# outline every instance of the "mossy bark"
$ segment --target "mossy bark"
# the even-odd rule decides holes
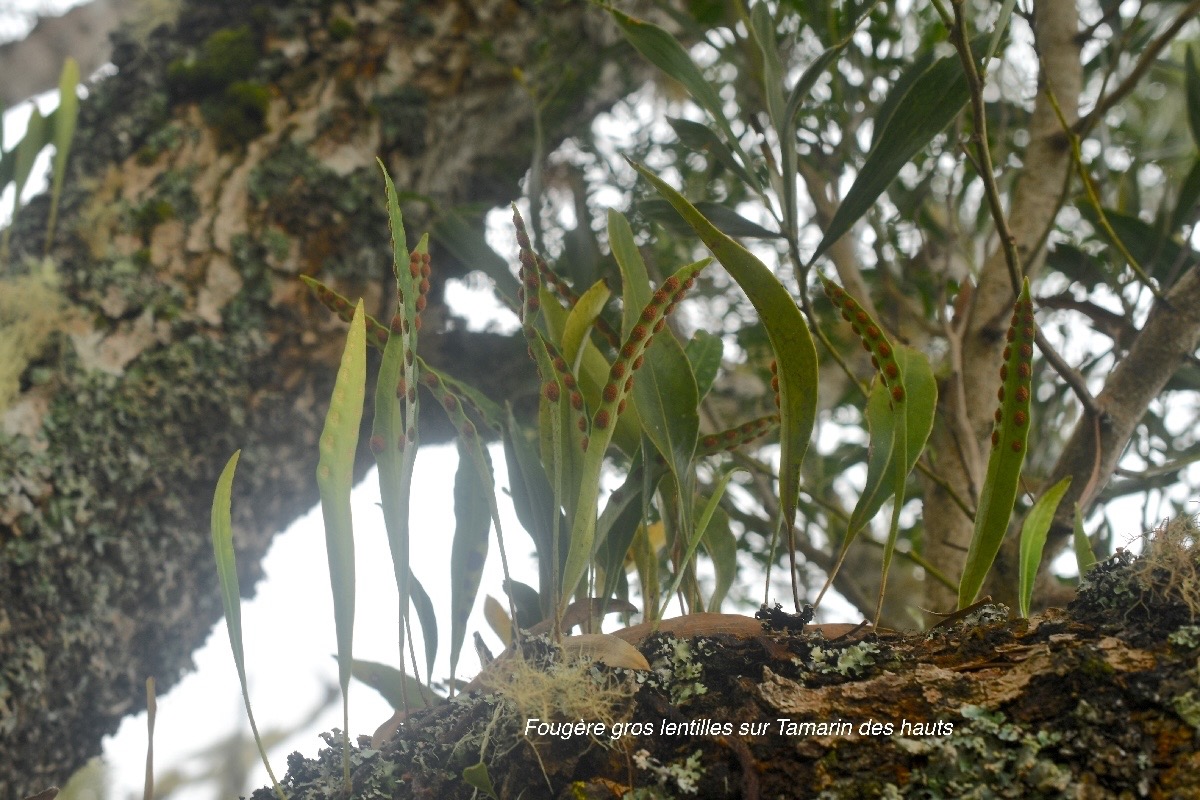
[[[1053,609],[1028,620],[1009,620],[1003,607],[987,605],[925,633],[856,630],[797,631],[714,620],[710,631],[681,634],[657,634],[640,641],[652,671],[633,673],[593,665],[590,695],[572,675],[560,707],[519,706],[530,692],[511,689],[467,696],[411,715],[399,733],[377,748],[364,736],[353,752],[353,797],[470,800],[486,774],[499,798],[696,798],[700,800],[911,798],[1191,798],[1200,796],[1200,626],[1180,572],[1125,554],[1098,565],[1069,609]],[[291,755],[283,788],[292,797],[343,798],[340,737],[325,735],[330,747],[314,758]],[[251,800],[270,800],[272,790],[262,787]],[[579,706],[581,696],[595,699],[590,709]],[[565,667],[551,662],[548,680]],[[625,702],[614,686],[626,685]]]
[[[442,209],[499,205],[515,198],[533,146],[532,103],[514,77],[515,66],[536,83],[553,68],[559,99],[543,118],[551,144],[585,127],[598,111],[630,91],[648,73],[620,47],[602,12],[578,2],[332,2],[197,0],[185,3],[177,26],[161,28],[141,43],[119,38],[113,52],[118,74],[99,82],[84,102],[51,257],[71,313],[22,373],[20,393],[0,417],[0,798],[20,797],[66,779],[125,715],[142,709],[144,678],[154,675],[162,692],[176,682],[221,614],[207,533],[210,497],[221,466],[236,447],[244,449],[233,505],[243,587],[254,587],[259,560],[274,534],[315,503],[316,440],[343,340],[343,325],[306,295],[298,275],[314,275],[380,313],[390,301],[391,254],[376,156],[383,158],[398,186],[420,198],[406,209],[416,234]],[[523,345],[506,337],[457,331],[440,301],[444,279],[471,268],[435,250],[435,280],[421,343],[425,358],[498,397],[520,398],[532,379]],[[41,256],[47,204],[36,201],[16,218],[10,276]],[[423,421],[423,441],[449,437],[448,425]]]

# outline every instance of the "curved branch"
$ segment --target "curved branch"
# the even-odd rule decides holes
[[[1074,505],[1079,502],[1085,515],[1113,474],[1130,438],[1149,406],[1176,372],[1200,347],[1200,267],[1192,267],[1166,294],[1164,300],[1155,303],[1145,324],[1134,340],[1126,357],[1118,362],[1095,403],[1102,412],[1097,427],[1093,415],[1085,414],[1080,418],[1047,481],[1049,486],[1068,475],[1076,476],[1061,502],[1047,541],[1048,552],[1057,552],[1072,534]],[[997,560],[992,584],[999,590],[1016,586],[1015,558]],[[1006,551],[1015,550],[1015,539],[1006,543]],[[1094,474],[1099,475],[1095,485],[1084,477]]]
[[[88,76],[108,62],[111,54],[110,35],[135,7],[133,0],[92,0],[59,16],[41,17],[25,38],[0,45],[0,106],[11,107],[38,94],[56,88],[64,60],[70,55],[80,64],[81,74]]]

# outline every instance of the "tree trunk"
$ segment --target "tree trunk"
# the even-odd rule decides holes
[[[483,209],[512,200],[532,154],[532,101],[513,73],[519,66],[529,84],[558,89],[541,114],[550,145],[577,131],[649,73],[618,46],[605,16],[577,1],[524,4],[491,0],[333,4],[308,0],[263,3],[200,0],[185,3],[176,27],[159,29],[142,44],[119,37],[112,56],[119,73],[95,86],[83,105],[48,273],[29,266],[41,257],[48,202],[36,201],[15,219],[13,257],[0,290],[46,301],[26,304],[41,326],[40,346],[28,348],[18,394],[0,412],[0,797],[20,797],[64,779],[93,754],[123,716],[144,708],[143,681],[154,675],[162,692],[176,682],[221,613],[207,530],[212,486],[231,452],[243,449],[233,505],[242,587],[251,590],[271,536],[315,504],[316,440],[343,340],[343,326],[308,296],[297,276],[312,274],[379,313],[390,303],[391,258],[377,155],[386,163],[399,188],[419,198],[405,209],[416,234],[440,212],[466,203]],[[435,280],[421,345],[427,361],[478,381],[493,397],[520,398],[533,378],[522,344],[504,337],[463,332],[440,304],[444,279],[472,269],[434,249]],[[422,423],[427,442],[448,431]]]
[[[352,753],[353,787],[344,792],[340,738],[326,735],[331,747],[314,759],[290,757],[283,788],[290,797],[470,800],[487,780],[498,798],[694,797],[700,800],[816,797],[842,799],[955,797],[1042,798],[1197,797],[1200,793],[1200,758],[1195,743],[1200,717],[1195,667],[1200,631],[1194,623],[1200,597],[1183,575],[1197,566],[1197,549],[1176,542],[1137,562],[1122,554],[1095,568],[1069,610],[1053,609],[1030,620],[1007,621],[1002,607],[988,605],[922,633],[860,630],[848,625],[793,630],[731,615],[695,615],[665,622],[656,636],[627,630],[652,669],[640,672],[555,663],[540,669],[511,659],[492,672],[487,691],[411,714],[394,738],[371,748],[365,736]],[[272,800],[270,787],[256,790],[251,800]]]
[[[974,511],[983,485],[989,453],[996,394],[1005,336],[1016,295],[1002,246],[997,245],[980,272],[979,284],[970,297],[967,315],[952,335],[950,371],[939,387],[939,418],[950,422],[936,426],[930,441],[929,458],[960,500]],[[1033,22],[1041,64],[1039,89],[1030,123],[1030,138],[1007,218],[1024,274],[1036,276],[1042,262],[1047,234],[1053,224],[1071,163],[1069,146],[1047,91],[1052,90],[1068,123],[1075,121],[1083,77],[1077,40],[1078,12],[1074,3],[1040,3]],[[927,530],[926,558],[950,575],[961,575],[974,525],[943,486],[927,480],[922,514]],[[956,594],[935,581],[928,581],[924,607],[934,611],[947,612],[956,606]],[[1003,552],[997,566],[1006,573],[1013,569],[1013,553]],[[999,593],[1009,588],[994,581],[988,584]]]

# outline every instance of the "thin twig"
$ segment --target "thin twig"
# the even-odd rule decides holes
[[[1200,451],[1186,457],[1148,468],[1144,470],[1131,470],[1118,467],[1114,470],[1114,474],[1131,479],[1149,479],[1178,472],[1200,460]]]
[[[1070,129],[1047,77],[1045,89],[1047,99],[1051,105],[1069,141],[1073,162],[1084,186],[1088,199],[1096,213],[1099,225],[1135,274],[1159,301],[1165,301],[1165,297],[1154,281],[1145,271],[1112,227],[1105,212],[1097,189],[1083,161],[1080,138]]]
[[[979,173],[984,185],[989,208],[995,223],[1007,265],[1014,294],[1019,294],[1023,275],[1015,238],[1008,225],[998,187],[993,174],[993,164],[988,143],[986,116],[986,109],[983,98],[983,82],[970,47],[963,0],[952,0],[955,28],[952,36],[967,78],[973,114],[974,139],[979,161]]]
[[[930,467],[918,459],[916,463],[916,468],[922,472],[928,479],[932,481],[942,489],[967,517],[973,520],[975,513],[949,484],[946,480],[939,475]]]
[[[1068,364],[1065,360],[1053,347],[1045,337],[1040,327],[1035,325],[1035,342],[1047,361],[1074,392],[1086,411],[1098,419],[1103,413],[1095,399],[1090,393],[1082,375]]]
[[[1131,92],[1145,74],[1155,63],[1159,54],[1188,22],[1192,21],[1200,12],[1200,0],[1193,0],[1186,8],[1181,11],[1164,32],[1146,47],[1133,69],[1119,85],[1099,100],[1094,108],[1084,117],[1078,120],[1070,131],[1079,136],[1084,136],[1092,130],[1109,110],[1125,96]]]

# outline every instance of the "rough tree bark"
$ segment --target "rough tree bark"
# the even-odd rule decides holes
[[[1200,564],[1179,530],[1147,545],[1152,557],[1134,562],[1124,553],[1094,568],[1070,609],[1052,609],[1027,620],[1006,620],[1003,608],[991,604],[945,622],[926,634],[864,630],[852,625],[809,626],[783,613],[767,615],[770,625],[737,615],[697,614],[664,622],[657,634],[645,623],[614,634],[642,651],[650,670],[610,670],[598,665],[570,667],[548,655],[549,641],[528,645],[529,659],[503,659],[488,669],[485,689],[410,715],[395,736],[360,739],[351,754],[353,787],[344,787],[340,737],[325,735],[330,745],[315,758],[290,755],[283,788],[293,798],[384,797],[408,800],[472,800],[489,781],[496,797],[623,798],[693,797],[702,800],[789,798],[1103,798],[1200,796],[1200,755],[1194,741],[1200,726],[1200,692],[1194,660],[1200,650],[1199,595],[1188,581]],[[265,786],[251,800],[269,800],[276,795]]]
[[[315,503],[315,443],[341,345],[340,324],[307,296],[297,276],[314,275],[381,311],[392,266],[376,155],[384,160],[399,187],[427,200],[408,204],[415,234],[440,208],[500,205],[514,198],[532,150],[531,101],[512,73],[519,66],[533,83],[553,79],[559,90],[542,118],[552,144],[584,126],[649,74],[618,45],[604,15],[578,2],[332,2],[200,0],[184,4],[177,27],[155,31],[143,44],[119,37],[112,54],[119,73],[95,86],[84,105],[51,258],[63,304],[54,332],[23,372],[20,395],[0,414],[0,798],[19,797],[64,779],[98,749],[101,737],[144,706],[143,683],[152,674],[163,691],[175,683],[221,613],[207,535],[208,506],[215,477],[234,448],[244,449],[234,507],[243,587],[253,588],[260,558],[274,534]],[[466,333],[439,307],[443,280],[471,268],[434,252],[436,279],[427,321],[443,320],[423,335],[424,357],[453,371],[489,378],[481,388],[497,397],[520,398],[529,380],[523,346],[503,337]],[[15,222],[10,279],[40,257],[47,203],[34,201]]]

